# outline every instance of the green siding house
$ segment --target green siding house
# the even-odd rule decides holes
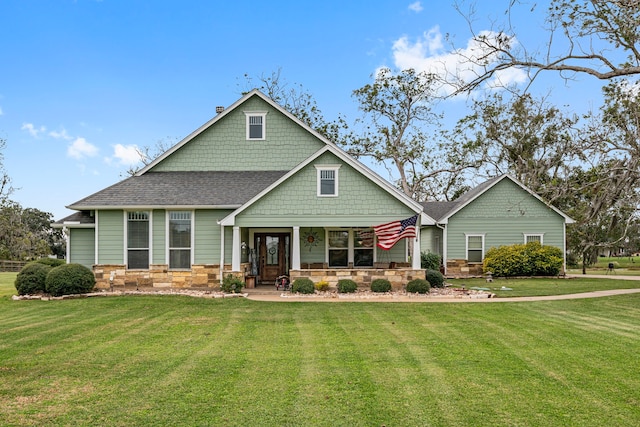
[[[135,175],[67,206],[78,212],[54,224],[67,232],[67,262],[78,262],[93,269],[100,288],[136,287],[173,287],[214,288],[229,274],[243,278],[249,286],[274,283],[279,276],[308,277],[315,281],[325,280],[334,286],[340,278],[350,278],[365,286],[377,277],[387,277],[397,288],[413,278],[424,278],[424,271],[420,269],[419,243],[411,246],[406,238],[387,251],[376,247],[372,226],[419,215],[418,226],[436,224],[423,210],[422,205],[404,195],[393,186],[258,91],[252,91],[185,138]]]
[[[500,177],[483,184],[455,202],[421,204],[404,195],[398,189],[255,89],[226,109],[219,108],[217,115],[133,176],[67,206],[77,212],[55,223],[67,236],[67,262],[81,263],[93,269],[99,288],[153,287],[216,288],[227,274],[243,278],[248,286],[273,285],[281,276],[310,278],[315,282],[323,280],[334,286],[340,278],[349,278],[366,287],[377,278],[386,278],[398,289],[412,279],[426,277],[420,266],[420,251],[442,253],[445,267],[472,274],[489,246],[535,239],[564,248],[564,225],[569,219],[509,177]],[[402,239],[388,251],[377,247],[373,226],[416,216],[419,232],[415,239]]]
[[[554,207],[545,203],[541,198],[511,176],[504,175],[488,180],[452,202],[423,202],[424,212],[436,220],[436,227],[423,227],[421,242],[423,251],[439,253],[442,257],[443,266],[448,276],[482,275],[482,261],[487,250],[492,247],[537,241],[544,245],[556,246],[566,253],[566,224],[574,222],[569,217]]]

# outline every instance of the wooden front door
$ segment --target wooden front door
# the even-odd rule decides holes
[[[278,276],[288,274],[289,269],[290,233],[257,233],[255,236],[255,245],[258,249],[258,263],[260,284],[273,284]]]

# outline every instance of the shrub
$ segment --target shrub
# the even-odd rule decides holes
[[[315,284],[315,289],[319,291],[327,291],[329,288],[329,283],[326,281],[320,281],[316,283]]]
[[[308,278],[299,278],[293,281],[291,288],[292,292],[296,293],[307,294],[314,294],[315,290],[314,284],[312,280]]]
[[[350,279],[340,279],[337,284],[337,288],[339,293],[352,293],[356,292],[357,288],[357,283],[354,281]]]
[[[223,278],[223,281],[221,285],[221,291],[228,293],[240,293],[245,284],[240,278],[229,274]]]
[[[563,261],[562,252],[559,248],[550,246],[543,246],[538,242],[531,242],[527,244],[518,244],[491,248],[487,253],[484,260],[483,267],[484,272],[490,272],[495,276],[509,277],[518,276],[551,276],[559,274],[562,267]]]
[[[421,268],[424,269],[439,270],[441,264],[441,260],[440,255],[433,253],[421,252]]]
[[[429,282],[423,279],[414,279],[407,283],[406,291],[410,293],[415,293],[424,294],[429,292],[430,286]]]
[[[444,286],[444,276],[438,270],[428,269],[426,272],[426,279],[429,283],[431,288],[443,288]]]
[[[41,258],[33,262],[35,262],[53,267],[56,267],[61,265],[66,264],[66,260],[62,259],[52,258]]]
[[[376,279],[372,281],[371,286],[371,290],[374,292],[380,293],[389,292],[391,289],[391,284],[389,280],[380,278],[382,279]]]
[[[45,283],[48,272],[52,269],[52,267],[41,263],[32,262],[25,265],[21,270],[16,277],[14,284],[19,295],[23,295],[36,294],[45,292]]]
[[[52,268],[48,273],[45,282],[45,288],[47,292],[54,296],[77,294],[90,292],[95,285],[95,277],[90,269],[80,264],[65,264]]]

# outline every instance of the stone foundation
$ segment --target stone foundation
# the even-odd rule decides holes
[[[426,279],[426,274],[425,270],[414,270],[409,268],[387,269],[373,269],[311,269],[291,270],[289,275],[291,282],[299,278],[310,278],[314,283],[325,281],[329,283],[330,288],[336,288],[339,280],[344,279],[350,279],[356,282],[359,287],[369,288],[373,280],[380,279],[388,279],[394,290],[400,290],[410,281],[416,279]]]
[[[459,277],[482,276],[483,274],[483,263],[475,263],[469,264],[467,260],[461,259],[455,259],[451,260],[447,260],[446,277]]]
[[[96,289],[134,289],[147,288],[212,289],[219,289],[221,280],[220,264],[205,264],[193,265],[190,270],[170,270],[166,264],[151,264],[148,270],[128,270],[125,265],[111,264],[113,265],[94,265],[93,270],[96,280]],[[243,263],[241,272],[231,272],[231,264],[225,264],[222,273],[223,277],[229,274],[240,277],[243,281],[250,265]]]

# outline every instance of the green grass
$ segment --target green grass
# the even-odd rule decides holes
[[[640,424],[640,386],[639,365],[640,295],[566,301],[490,304],[368,303],[267,303],[239,299],[217,300],[182,297],[135,296],[52,301],[12,301],[14,275],[0,274],[0,424],[11,426],[105,425],[184,426],[497,426],[627,426]]]
[[[604,290],[640,288],[640,281],[619,279],[606,277],[600,277],[598,278],[572,278],[568,279],[560,278],[536,278],[518,279],[500,278],[494,279],[492,283],[487,283],[485,279],[478,278],[474,279],[447,279],[447,283],[457,287],[464,287],[468,289],[475,287],[488,289],[498,297],[515,297],[530,296],[563,295]],[[507,287],[509,290],[502,289]]]

